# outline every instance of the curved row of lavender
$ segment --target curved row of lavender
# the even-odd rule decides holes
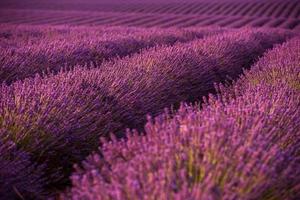
[[[112,131],[118,136],[124,136],[124,131],[127,127],[141,130],[146,122],[146,114],[156,115],[161,113],[165,107],[176,106],[182,101],[194,101],[214,91],[214,82],[223,82],[228,75],[235,79],[242,71],[242,67],[249,68],[257,57],[263,54],[266,49],[271,48],[274,44],[281,43],[292,36],[280,31],[248,30],[241,30],[235,33],[229,33],[185,44],[177,44],[171,47],[158,47],[117,61],[105,63],[99,68],[91,70],[87,70],[80,66],[73,71],[60,73],[43,78],[37,77],[16,82],[11,85],[2,84],[0,90],[0,124],[2,128],[2,135],[6,136],[4,141],[13,141],[20,150],[28,152],[35,163],[46,165],[44,172],[50,182],[47,188],[54,190],[64,184],[65,177],[69,174],[73,164],[82,160],[92,151],[97,149],[99,136],[106,136]]]
[[[195,106],[182,105],[180,109],[172,118],[169,114],[162,115],[154,121],[150,119],[146,127],[145,136],[139,136],[136,132],[128,133],[128,140],[104,142],[101,149],[102,155],[94,154],[82,163],[83,167],[76,167],[77,171],[71,176],[73,187],[68,193],[61,195],[61,199],[84,199],[88,200],[107,199],[121,200],[130,199],[203,199],[207,200],[220,199],[296,199],[300,197],[300,96],[300,84],[299,80],[300,70],[300,37],[268,52],[259,62],[230,88],[221,87],[219,97],[211,97],[201,110]]]
[[[122,27],[116,28],[69,28],[65,28],[61,27],[57,29],[45,26],[33,28],[22,26],[20,27],[9,27],[1,31],[0,38],[0,81],[9,84],[17,80],[21,80],[28,77],[33,77],[36,73],[40,74],[47,73],[56,73],[63,69],[71,69],[75,64],[82,65],[88,63],[94,66],[100,65],[104,60],[108,60],[117,57],[122,57],[141,51],[139,50],[159,45],[172,45],[177,42],[186,42],[223,32],[223,29],[193,29],[192,31],[181,29],[170,29],[166,30],[156,29],[149,29],[127,28]]]
[[[81,26],[76,27],[62,26],[64,25],[58,26],[52,26],[42,25],[38,26],[26,25],[18,25],[0,24],[0,48],[21,48],[27,45],[31,45],[42,42],[55,39],[62,39],[65,37],[73,37],[77,40],[90,36],[96,37],[100,37],[105,34],[114,34],[123,35],[124,37],[128,34],[135,34],[145,29],[137,28],[130,28],[126,29],[119,27],[97,27],[97,28]]]

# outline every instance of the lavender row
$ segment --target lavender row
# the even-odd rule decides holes
[[[104,27],[100,26],[96,27],[91,27],[81,26],[73,27],[62,25],[52,26],[42,25],[38,26],[26,25],[16,25],[0,24],[0,48],[21,48],[27,45],[33,45],[38,43],[42,43],[48,40],[57,40],[62,39],[66,37],[70,37],[74,38],[78,40],[82,38],[93,37],[101,38],[103,36],[112,35],[125,36],[145,32],[145,29],[141,28],[137,28],[131,27],[132,28],[116,27]],[[155,29],[149,29],[150,32],[157,30]],[[207,29],[207,31],[211,30],[212,29]],[[196,31],[198,30],[192,29]]]
[[[203,106],[202,110],[195,106],[182,105],[180,109],[172,119],[168,113],[157,117],[154,122],[150,119],[146,126],[145,136],[140,136],[134,131],[127,134],[127,140],[103,142],[100,154],[92,154],[80,167],[76,165],[76,171],[71,177],[73,186],[70,191],[65,194],[61,195],[61,199],[112,199],[116,200],[135,199],[246,199],[297,199],[300,195],[300,156],[299,152],[300,142],[300,95],[299,91],[300,59],[300,37],[268,52],[259,62],[230,88],[221,87],[218,97],[212,96]]]
[[[43,165],[38,166],[32,163],[30,159],[30,155],[22,150],[17,150],[17,145],[12,142],[3,142],[3,136],[0,129],[1,136],[0,145],[0,199],[12,199],[37,198],[41,198],[47,195],[44,190],[44,186],[47,184],[46,180],[43,176]]]
[[[73,71],[64,72],[44,78],[38,77],[9,85],[2,84],[0,91],[0,108],[1,124],[8,139],[16,143],[21,149],[31,153],[33,161],[47,165],[46,172],[47,176],[63,171],[61,180],[65,180],[63,176],[69,173],[73,164],[83,159],[92,151],[97,149],[99,136],[107,136],[112,131],[119,137],[124,136],[124,131],[127,127],[141,130],[146,122],[146,114],[158,115],[163,112],[163,108],[173,106],[177,107],[181,101],[194,101],[214,91],[214,82],[223,82],[227,75],[236,78],[241,72],[243,67],[247,68],[267,49],[277,43],[281,43],[291,35],[284,32],[271,32],[263,30],[241,30],[236,33],[230,33],[192,42],[188,44],[177,44],[171,47],[158,47],[117,61],[105,63],[99,68],[91,70],[87,70],[80,66]]]
[[[138,52],[142,49],[152,47],[156,45],[171,45],[177,42],[185,42],[211,35],[223,32],[221,29],[200,29],[191,31],[185,30],[170,29],[166,30],[154,29],[118,28],[98,29],[90,28],[51,28],[41,31],[39,27],[31,30],[25,27],[24,33],[18,34],[23,29],[11,30],[10,29],[3,31],[1,42],[0,54],[2,58],[0,61],[0,81],[10,84],[17,80],[21,80],[28,77],[34,77],[35,74],[56,73],[63,69],[71,69],[75,64],[82,65],[87,63],[92,66],[96,66],[100,64],[105,60],[109,60],[116,57],[123,57]]]

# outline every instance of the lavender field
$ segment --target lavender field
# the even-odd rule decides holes
[[[137,0],[60,0],[2,0],[0,4],[0,199],[100,200],[296,200],[300,199],[300,1],[296,0]]]

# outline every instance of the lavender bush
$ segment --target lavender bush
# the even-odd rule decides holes
[[[118,28],[78,28],[56,27],[58,28],[48,27],[32,28],[25,26],[17,28],[9,26],[5,27],[0,33],[0,55],[2,58],[0,61],[0,81],[10,84],[15,81],[29,77],[33,77],[36,73],[40,74],[52,72],[56,73],[62,69],[71,69],[75,64],[82,65],[87,63],[94,66],[101,64],[104,60],[108,60],[117,57],[123,57],[138,52],[142,49],[164,44],[171,45],[177,42],[185,42],[211,35],[223,32],[223,29],[193,29],[192,31],[181,29],[172,29],[164,30],[156,29]]]
[[[45,197],[46,193],[44,190],[44,186],[47,182],[43,176],[43,166],[37,166],[30,161],[30,157],[28,153],[22,151],[17,149],[17,145],[8,141],[6,143],[2,137],[5,133],[0,131],[1,135],[0,148],[0,199],[22,199],[26,198],[30,199],[34,198],[36,199]]]
[[[283,32],[260,30],[242,30],[235,33],[229,33],[186,44],[177,44],[171,47],[158,47],[117,61],[105,63],[97,69],[88,70],[79,65],[74,71],[60,73],[43,78],[38,75],[34,78],[16,82],[11,85],[2,84],[0,90],[0,106],[1,126],[6,132],[8,138],[17,144],[19,148],[30,153],[34,162],[47,165],[45,173],[49,176],[58,173],[65,176],[50,181],[63,180],[70,171],[72,164],[84,159],[91,151],[97,149],[99,136],[106,136],[112,131],[118,136],[123,137],[125,127],[142,129],[146,121],[145,114],[159,115],[164,108],[173,105],[178,106],[180,101],[193,101],[201,98],[214,90],[213,82],[223,82],[226,76],[237,77],[244,67],[249,67],[266,49],[271,48],[273,44],[280,43],[291,36]],[[51,184],[58,188],[59,184]]]
[[[249,71],[230,87],[219,86],[220,95],[208,98],[200,111],[198,106],[182,105],[178,112],[173,116],[167,113],[156,118],[154,123],[150,118],[146,127],[145,136],[139,136],[135,131],[127,133],[127,140],[115,140],[113,136],[111,141],[102,141],[101,154],[94,154],[82,163],[82,167],[76,166],[76,172],[71,176],[73,187],[69,192],[60,196],[61,199],[115,199],[203,199],[207,200],[220,199],[283,199],[292,200],[300,197],[300,139],[300,87],[299,77],[300,73],[300,38],[296,38],[270,51]]]

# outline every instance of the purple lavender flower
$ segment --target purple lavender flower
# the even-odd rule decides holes
[[[122,57],[136,53],[143,49],[149,48],[158,45],[171,45],[177,42],[185,42],[206,36],[224,32],[222,29],[195,29],[191,30],[185,29],[168,29],[164,30],[152,28],[153,29],[123,28],[75,28],[59,27],[55,28],[46,26],[37,27],[27,26],[15,27],[2,25],[2,30],[0,33],[0,55],[2,58],[0,61],[0,81],[10,84],[15,81],[24,79],[29,77],[33,77],[36,73],[42,75],[42,74],[57,73],[61,70],[70,70],[76,65],[80,65],[99,66],[103,61],[112,59],[118,57]]]
[[[132,56],[104,63],[96,69],[87,69],[87,66],[78,65],[73,70],[50,75],[43,77],[39,76],[16,82],[10,85],[2,84],[0,88],[0,117],[1,127],[6,133],[7,139],[12,141],[23,151],[28,152],[34,163],[47,165],[44,171],[49,183],[50,190],[56,190],[66,185],[66,178],[70,172],[73,164],[82,161],[85,157],[98,148],[100,136],[108,137],[111,132],[118,138],[125,137],[125,128],[135,128],[139,131],[143,130],[147,113],[156,116],[163,113],[164,108],[173,106],[176,110],[181,102],[192,102],[198,100],[209,93],[215,91],[214,82],[225,82],[227,75],[237,79],[243,68],[249,68],[253,62],[269,48],[288,39],[292,36],[281,31],[254,30],[246,29],[235,32],[231,32],[183,44],[179,43],[172,46],[164,46],[148,49]],[[182,187],[189,188],[184,182],[176,183],[176,177],[184,176],[182,169],[180,173],[172,175],[172,190],[178,190]],[[128,186],[134,186],[136,191],[141,186],[141,181],[131,181]],[[161,160],[154,161],[149,167],[159,169]],[[181,123],[182,130],[189,130],[189,126]],[[173,161],[164,163],[164,167],[172,166]],[[153,177],[164,183],[163,176]],[[118,159],[128,159],[117,154]],[[104,180],[108,181],[111,179],[108,175]],[[218,188],[211,191],[218,193]],[[181,142],[189,143],[188,139]],[[171,126],[169,132],[175,129]],[[188,156],[182,151],[182,156]],[[154,152],[158,149],[154,145]],[[172,146],[172,140],[168,145]],[[139,176],[138,173],[131,176]],[[114,180],[117,186],[118,181]]]
[[[101,148],[101,154],[94,154],[90,156],[80,166],[76,166],[76,171],[71,177],[73,186],[67,194],[61,195],[61,199],[224,199],[297,199],[300,195],[300,159],[299,155],[300,139],[299,79],[300,69],[300,38],[296,38],[268,52],[248,71],[230,87],[218,86],[220,94],[215,97],[211,96],[202,107],[182,105],[177,113],[160,115],[154,121],[150,119],[145,128],[145,135],[141,136],[134,131],[127,134],[127,140],[116,140],[104,142]]]
[[[18,150],[17,145],[12,142],[4,142],[1,138],[0,147],[0,199],[29,199],[36,198],[34,199],[44,198],[46,194],[44,187],[47,183],[45,178],[43,176],[43,171],[44,167],[42,165],[38,166],[31,162],[29,154],[21,150]],[[0,131],[1,135],[0,136],[2,139],[4,132]]]

